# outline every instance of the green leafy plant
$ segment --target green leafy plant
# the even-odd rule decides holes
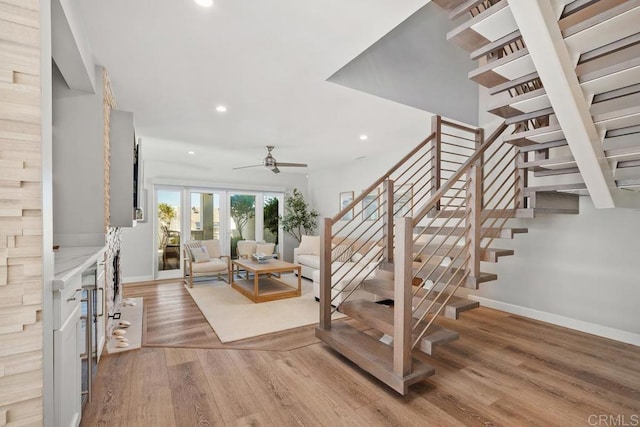
[[[294,188],[292,193],[287,195],[285,199],[285,214],[280,219],[283,229],[290,234],[300,243],[303,234],[309,235],[313,233],[317,227],[319,213],[310,207],[310,205],[305,201],[301,192]]]
[[[175,208],[168,204],[164,202],[158,204],[158,218],[160,222],[160,228],[163,234],[160,241],[160,248],[162,248],[168,243],[176,243],[174,242],[169,242],[170,236],[170,229],[171,223],[176,217],[176,212]]]
[[[266,201],[263,208],[264,212],[264,226],[275,238],[275,244],[278,244],[279,224],[279,217],[278,213],[279,203],[278,198],[274,197]]]
[[[239,240],[244,240],[243,231],[250,219],[254,218],[255,214],[255,196],[249,195],[234,195],[230,197],[230,214],[236,226],[238,234]]]

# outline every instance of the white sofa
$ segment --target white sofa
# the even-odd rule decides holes
[[[385,299],[374,294],[361,289],[356,289],[363,280],[375,277],[375,272],[371,271],[377,269],[377,263],[373,262],[365,266],[360,263],[349,262],[343,263],[332,263],[332,271],[336,273],[332,277],[332,289],[331,291],[332,305],[337,306],[343,302],[348,297],[350,301],[359,300],[365,300],[375,302]],[[318,301],[320,294],[320,270],[313,271],[313,285],[314,295]],[[366,267],[361,271],[363,266]]]
[[[298,248],[294,248],[294,257],[293,262],[301,266],[301,276],[312,281],[314,272],[319,270],[320,266],[320,259],[319,255],[305,254],[300,255]]]
[[[340,283],[332,285],[332,298],[338,295],[333,301],[333,305],[339,305],[348,294],[350,290],[357,286],[371,269],[377,268],[377,263],[374,258],[380,259],[380,252],[375,253],[377,249],[373,248],[373,253],[366,254],[372,244],[363,244],[359,252],[346,257],[345,261],[336,261],[332,263],[332,271],[337,272],[333,280],[337,280],[344,276]],[[300,246],[294,249],[294,263],[301,265],[301,276],[313,281],[314,294],[317,299],[320,294],[319,281],[320,255],[320,241],[318,236],[303,236]],[[358,288],[352,295],[350,299],[363,299],[377,301],[382,299]],[[354,241],[345,242],[337,236],[333,242],[339,244],[350,244]],[[338,245],[334,250],[342,253]],[[373,277],[374,273],[370,273],[367,277]],[[348,272],[354,264],[358,265]],[[361,247],[356,243],[355,248]],[[344,293],[339,291],[345,289]],[[364,267],[363,271],[358,273]]]

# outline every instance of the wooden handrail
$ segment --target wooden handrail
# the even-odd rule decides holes
[[[442,118],[441,121],[442,125],[446,125],[446,126],[460,130],[465,131],[472,133],[478,132],[478,128],[467,126],[463,124],[453,122],[449,120]]]
[[[451,188],[454,183],[456,183],[471,165],[481,158],[484,153],[498,138],[508,127],[503,121],[494,132],[489,137],[483,145],[459,168],[457,172],[452,175],[434,194],[430,201],[426,203],[419,213],[415,215],[413,225],[416,226],[440,200]]]
[[[390,175],[402,166],[414,155],[434,138],[435,138],[435,133],[430,133],[432,134],[423,141],[399,161],[382,176],[363,191],[363,192],[331,219],[331,223],[332,225],[343,218],[347,212],[354,208],[359,203],[372,191],[383,182],[390,177]]]

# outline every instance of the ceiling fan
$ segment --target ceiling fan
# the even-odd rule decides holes
[[[263,166],[269,169],[274,173],[280,173],[279,167],[307,167],[307,164],[299,163],[295,163],[277,162],[271,153],[275,147],[271,145],[267,146],[268,154],[264,159],[262,164],[246,166],[233,168],[234,170],[247,168],[258,167]]]

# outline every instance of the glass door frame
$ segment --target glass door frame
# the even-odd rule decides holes
[[[231,223],[231,197],[235,195],[246,195],[255,197],[254,216],[254,239],[249,240],[262,241],[263,239],[263,217],[257,214],[263,212],[263,201],[261,197],[262,191],[235,189],[227,189],[226,199],[227,203],[225,214],[227,220],[227,224],[225,236],[225,240],[222,245],[229,251],[230,256],[232,252],[231,245],[232,234]]]
[[[184,220],[183,215],[186,198],[186,193],[184,187],[180,186],[164,185],[154,185],[153,188],[153,248],[153,276],[154,280],[171,279],[183,277],[183,256],[182,245],[184,242]],[[181,219],[180,224],[181,229],[180,234],[179,268],[170,270],[159,270],[159,253],[158,248],[160,243],[158,230],[159,226],[158,211],[158,191],[170,191],[180,193],[180,215]]]
[[[201,194],[204,193],[211,194],[219,196],[220,222],[219,227],[219,239],[221,243],[221,255],[231,255],[228,251],[228,245],[225,244],[226,236],[226,231],[229,227],[229,218],[227,213],[228,209],[228,196],[229,190],[201,187],[187,187],[185,190],[188,203],[186,206],[190,212],[191,206],[191,200],[192,194],[197,193]],[[191,239],[190,218],[185,215],[183,222],[182,227],[189,230],[189,240]]]
[[[262,223],[261,228],[263,234],[264,227],[264,199],[267,197],[272,197],[278,199],[278,214],[279,218],[284,216],[284,192],[273,192],[263,191],[259,193],[262,195],[261,200],[262,210],[261,221]],[[280,219],[278,222],[278,238],[277,253],[280,260],[283,260],[284,232]],[[264,240],[264,234],[262,236]]]

